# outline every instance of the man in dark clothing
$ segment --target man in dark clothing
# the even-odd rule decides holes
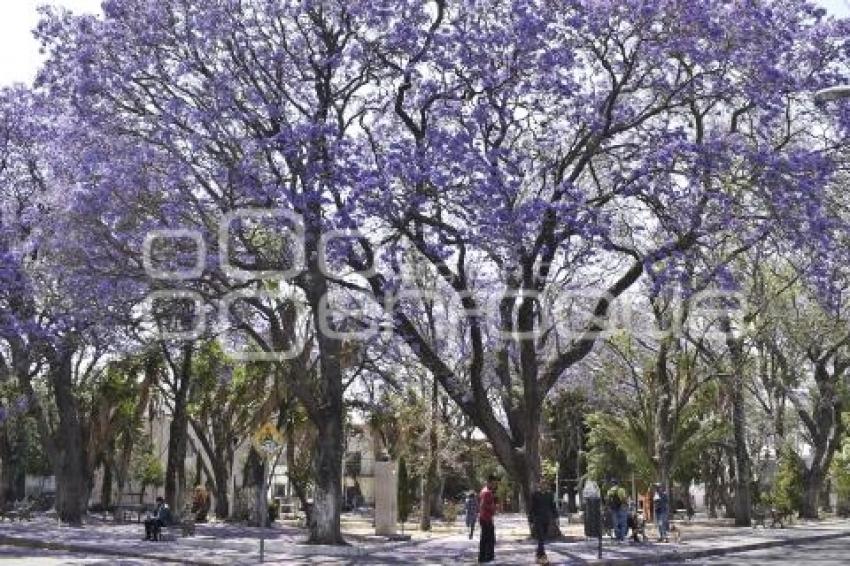
[[[557,511],[552,493],[546,485],[543,489],[537,490],[533,493],[531,499],[530,512],[534,530],[534,534],[537,539],[537,543],[536,557],[539,563],[548,563],[544,544],[549,532],[550,527],[553,522],[557,520]]]
[[[171,519],[170,509],[162,497],[156,497],[156,506],[151,517],[144,521],[146,535],[145,540],[156,540],[162,527],[169,524]]]
[[[495,546],[495,540],[494,517],[496,509],[495,492],[498,480],[495,476],[489,476],[486,484],[479,494],[479,521],[481,528],[478,563],[490,562],[494,560]]]

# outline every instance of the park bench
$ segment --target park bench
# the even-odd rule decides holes
[[[153,535],[154,541],[161,541],[176,540],[178,532],[184,538],[194,536],[196,517],[191,508],[191,504],[187,504],[183,510],[182,517],[170,523],[154,529]]]
[[[155,541],[173,541],[177,539],[178,534],[184,538],[194,536],[195,532],[195,521],[194,517],[191,513],[186,515],[182,519],[154,529],[153,536]]]
[[[113,515],[116,522],[130,522],[134,515],[137,523],[141,523],[143,515],[148,512],[150,506],[145,504],[122,504],[114,506]]]
[[[764,528],[768,528],[766,521],[768,516],[770,517],[771,521],[769,528],[776,528],[774,527],[784,528],[784,525],[790,517],[790,513],[774,508],[767,510],[763,507],[754,508],[752,515],[752,524],[753,528],[757,528],[760,524]]]

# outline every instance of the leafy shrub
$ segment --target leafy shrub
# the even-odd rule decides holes
[[[786,448],[779,453],[779,465],[775,481],[770,498],[770,503],[778,510],[789,514],[800,510],[802,506],[802,501],[804,490],[804,483],[803,476],[804,464],[800,457],[792,449]]]

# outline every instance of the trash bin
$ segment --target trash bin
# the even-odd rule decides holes
[[[597,538],[597,557],[601,559],[602,555],[602,506],[601,493],[599,488],[593,480],[588,480],[583,490],[584,520],[584,530],[587,538]]]
[[[584,533],[587,538],[596,538],[601,537],[602,533],[601,499],[597,497],[585,499],[584,520]]]

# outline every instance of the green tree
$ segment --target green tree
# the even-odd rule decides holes
[[[403,456],[399,461],[398,481],[397,494],[398,518],[402,525],[402,534],[404,531],[404,525],[410,515],[412,507],[412,483],[407,470],[407,466]]]
[[[142,451],[136,456],[133,466],[133,478],[141,484],[141,492],[143,498],[146,488],[149,486],[156,488],[162,487],[165,482],[165,471],[160,460],[154,452],[152,447],[149,441],[147,441]]]
[[[796,452],[786,447],[780,451],[778,473],[771,494],[771,504],[780,511],[788,514],[802,510],[803,498],[805,485],[804,478],[805,464]]]

